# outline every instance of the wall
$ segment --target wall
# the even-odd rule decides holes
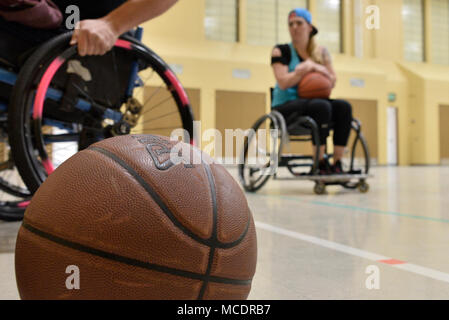
[[[434,66],[427,63],[408,63],[403,61],[402,20],[401,12],[402,0],[343,0],[343,54],[333,54],[334,64],[338,77],[337,85],[331,97],[375,102],[377,117],[377,147],[373,145],[379,164],[385,164],[387,159],[387,144],[386,111],[388,106],[398,107],[399,165],[418,164],[434,164],[439,162],[439,139],[438,104],[449,104],[448,90],[449,79],[442,74],[449,75],[449,67]],[[144,42],[156,51],[168,62],[182,67],[182,74],[177,74],[184,86],[199,91],[198,112],[197,118],[202,120],[202,129],[221,127],[229,124],[229,118],[222,122],[223,117],[217,115],[217,91],[253,93],[269,96],[269,88],[274,85],[274,78],[269,63],[271,46],[252,46],[246,44],[245,23],[246,0],[240,0],[240,43],[230,43],[206,40],[203,28],[205,0],[178,1],[169,12],[158,18],[145,24]],[[369,5],[378,5],[381,13],[381,26],[379,30],[369,30],[364,26],[367,16],[363,10]],[[354,27],[356,23],[362,26],[362,57],[355,57],[356,43],[354,36]],[[232,76],[233,69],[243,69],[250,73],[250,79],[237,79]],[[355,1],[361,1],[362,13],[362,21],[356,21],[354,11]],[[388,93],[395,93],[396,101],[388,102]],[[354,79],[359,79],[362,87],[351,85]],[[233,103],[232,110],[239,109],[231,99],[222,104]],[[269,111],[269,99],[265,99],[265,110]],[[310,0],[312,15],[314,11],[314,0]],[[240,108],[248,108],[246,103]],[[256,121],[255,117],[248,122]],[[255,106],[261,103],[255,101]],[[425,76],[421,73],[425,69]]]

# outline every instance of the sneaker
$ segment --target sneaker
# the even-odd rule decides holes
[[[332,174],[331,166],[330,165],[327,159],[323,159],[319,161],[319,175],[328,175]]]
[[[342,167],[342,162],[339,160],[338,160],[332,165],[331,170],[333,174],[343,174],[345,173]]]

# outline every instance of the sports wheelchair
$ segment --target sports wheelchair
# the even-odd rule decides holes
[[[141,43],[142,29],[138,28],[119,38],[112,50],[103,56],[78,56],[77,46],[70,46],[71,33],[62,34],[44,43],[28,57],[23,65],[18,66],[0,62],[0,136],[2,145],[0,167],[0,218],[4,220],[20,220],[31,197],[47,177],[69,157],[93,143],[109,137],[128,134],[158,134],[168,136],[175,128],[184,128],[186,141],[193,136],[193,115],[188,96],[177,78],[166,63],[154,52]]]
[[[285,167],[293,175],[293,179],[302,180],[310,180],[314,182],[314,192],[319,195],[324,194],[328,185],[339,185],[349,189],[357,189],[362,193],[368,192],[370,186],[366,181],[369,176],[370,164],[370,157],[367,143],[361,131],[361,123],[356,119],[352,120],[352,132],[355,133],[350,150],[342,160],[344,167],[345,174],[325,175],[320,175],[318,167],[320,142],[318,124],[309,116],[298,116],[295,112],[287,119],[277,111],[272,109],[271,113],[265,115],[258,119],[245,137],[244,148],[241,154],[238,168],[239,178],[244,189],[249,192],[255,192],[264,186],[272,175],[275,179],[284,180],[289,179],[279,177],[278,168]],[[315,155],[308,155],[287,153],[291,142],[312,141],[317,146]],[[327,152],[327,144],[325,155],[329,160],[333,155]],[[261,129],[265,130],[263,135],[257,134]],[[332,129],[332,123],[329,128]]]

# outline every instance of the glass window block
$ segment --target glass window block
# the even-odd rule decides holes
[[[330,52],[335,53],[341,53],[341,0],[315,0],[316,8],[316,12],[312,22],[317,28],[319,32],[317,36],[317,42],[321,45],[327,47]]]
[[[403,0],[402,16],[403,20],[404,40],[404,57],[406,61],[423,62],[424,60],[424,13],[422,0]]]
[[[431,47],[432,53],[432,62],[438,64],[444,64],[449,65],[449,0],[432,0],[431,4],[431,8],[432,24],[431,23],[432,31]]]
[[[210,40],[236,42],[237,40],[237,0],[206,0],[206,5],[204,25],[206,38]]]

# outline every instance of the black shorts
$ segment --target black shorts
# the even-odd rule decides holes
[[[0,59],[16,66],[22,64],[25,56],[26,56],[41,44],[58,35],[68,31],[62,28],[51,30],[37,29],[25,26],[14,22],[9,22],[0,17]]]

